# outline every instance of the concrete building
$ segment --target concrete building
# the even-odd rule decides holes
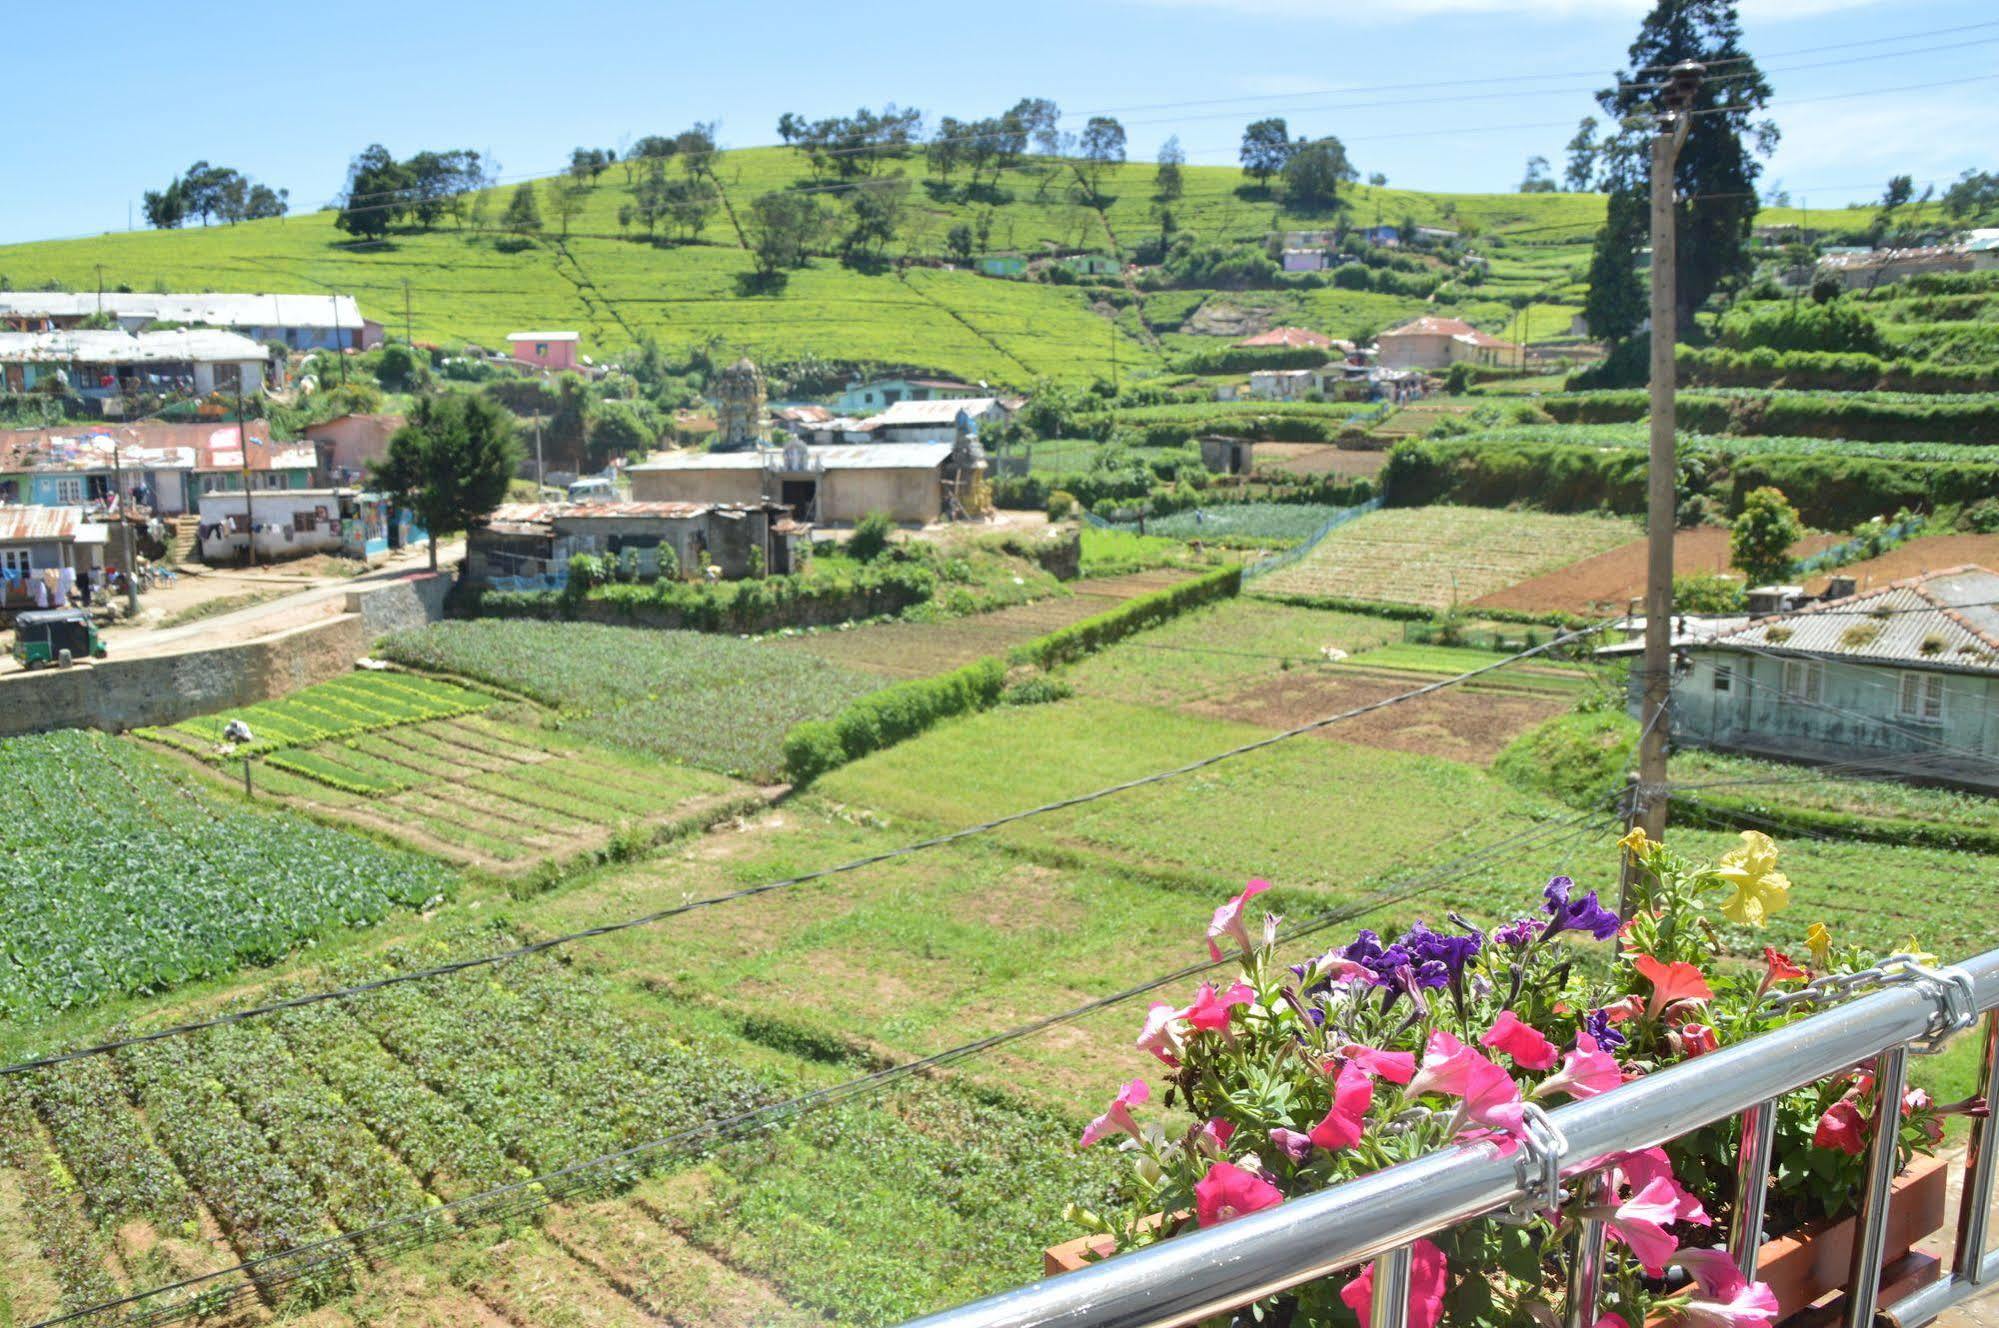
[[[0,501],[48,506],[108,504],[116,488],[127,502],[159,515],[172,516],[193,511],[203,490],[240,487],[246,466],[256,490],[306,488],[313,482],[316,458],[311,446],[273,444],[264,421],[251,421],[243,428],[249,439],[247,456],[236,425],[148,423],[98,424],[0,431]]]
[[[1879,285],[1920,274],[1966,272],[1974,269],[1974,258],[1961,246],[1922,246],[1909,248],[1848,252],[1830,252],[1820,259],[1815,271],[1817,277],[1835,279],[1844,290],[1869,290]]]
[[[258,342],[228,331],[195,329],[161,332],[79,330],[38,332],[0,332],[0,390],[25,393],[52,376],[60,376],[73,394],[102,402],[108,414],[116,410],[120,399],[131,394],[191,393],[202,398],[213,393],[250,395],[263,390],[268,359],[267,349]]]
[[[508,334],[507,339],[513,359],[522,364],[542,369],[559,371],[577,368],[579,363],[580,335],[573,331],[521,331]]]
[[[939,520],[948,509],[947,487],[957,479],[952,462],[954,443],[867,444],[811,447],[795,442],[782,449],[725,453],[674,452],[628,469],[634,501],[667,503],[757,505],[774,499],[800,521],[818,525],[852,524],[871,512],[881,511],[900,524],[927,524]]]
[[[788,574],[794,567],[792,540],[809,532],[775,502],[747,504],[631,501],[586,504],[506,504],[495,510],[486,524],[468,535],[465,575],[469,583],[500,589],[539,588],[565,576],[569,557],[585,553],[616,557],[640,579],[657,579],[668,566],[682,579],[701,579],[707,566],[720,567],[723,578],[739,580],[759,564],[770,575]],[[662,549],[671,551],[671,561],[662,560]]]
[[[15,506],[0,506],[0,607],[11,611],[39,607],[60,607],[61,587],[87,570],[94,580],[102,575],[108,528],[80,507]],[[49,572],[55,573],[57,593],[38,604],[34,587]]]
[[[837,415],[860,417],[872,415],[900,402],[971,398],[991,394],[983,387],[945,379],[892,377],[872,380],[856,380],[847,386],[833,408]]]
[[[1991,767],[1999,746],[1999,573],[1964,565],[1895,583],[1883,588],[1768,617],[1688,647],[1689,671],[1674,692],[1673,735],[1677,742],[1815,763],[1865,761],[1882,769],[1988,788],[1999,785]]]
[[[1025,273],[1027,266],[1027,260],[1021,256],[1009,255],[996,255],[978,258],[974,264],[981,274],[993,277],[1019,277]]]
[[[961,414],[969,417],[976,431],[1004,424],[1010,412],[994,397],[969,397],[951,399],[899,401],[880,413],[861,420],[856,428],[875,443],[931,443],[952,441],[957,435],[957,420]]]
[[[1254,399],[1268,401],[1302,401],[1311,393],[1321,390],[1319,372],[1311,369],[1281,369],[1277,370],[1255,370],[1250,373],[1248,395]]]
[[[258,561],[276,561],[322,553],[369,559],[423,540],[426,535],[406,511],[395,511],[383,495],[350,488],[323,488],[248,492],[238,488],[207,491],[200,496],[197,544],[204,561],[220,564],[242,561],[253,544]]]
[[[1294,249],[1288,248],[1282,251],[1281,264],[1282,270],[1286,272],[1316,272],[1325,270],[1331,265],[1327,255],[1323,250],[1311,249]]]
[[[331,349],[364,349],[382,342],[382,325],[364,318],[351,295],[209,293],[187,294],[0,292],[0,328],[29,332],[73,329],[101,314],[113,318],[123,332],[137,333],[154,323],[176,323],[226,329],[262,343],[279,341],[294,350]]]
[[[1379,365],[1385,369],[1440,370],[1461,362],[1500,367],[1516,360],[1521,348],[1477,329],[1459,319],[1427,315],[1378,335]]]
[[[1062,258],[1061,263],[1066,269],[1077,276],[1117,276],[1121,270],[1118,260],[1110,256],[1097,254],[1081,254]]]
[[[319,474],[335,484],[348,484],[365,480],[369,464],[381,461],[387,454],[389,440],[406,421],[401,414],[349,413],[306,428],[302,431],[306,441],[315,447]]]

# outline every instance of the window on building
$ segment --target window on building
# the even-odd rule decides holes
[[[299,532],[311,532],[315,530],[317,520],[313,512],[299,511],[293,515],[293,528]]]
[[[1715,667],[1713,678],[1713,690],[1717,692],[1729,692],[1732,687],[1732,666],[1724,665],[1719,665]]]
[[[28,550],[23,548],[0,549],[0,568],[9,578],[16,579],[26,576],[32,569]]]
[[[1791,660],[1784,662],[1781,689],[1781,695],[1786,700],[1811,704],[1818,703],[1822,698],[1823,665],[1810,661]]]
[[[59,478],[53,483],[57,504],[81,504],[84,500],[84,480],[80,476],[71,478]]]
[[[1906,671],[1900,675],[1898,713],[1903,718],[1922,723],[1940,723],[1942,719],[1943,697],[1943,678],[1942,674]]]

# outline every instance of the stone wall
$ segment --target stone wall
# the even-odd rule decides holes
[[[77,726],[120,732],[134,727],[172,724],[197,715],[271,699],[346,673],[382,633],[438,620],[451,578],[446,574],[424,574],[346,593],[346,613],[256,640],[147,657],[117,658],[0,677],[0,737]]]

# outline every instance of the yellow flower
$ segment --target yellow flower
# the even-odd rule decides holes
[[[1822,969],[1829,968],[1831,959],[1832,937],[1829,930],[1823,922],[1814,922],[1809,928],[1806,935],[1806,943],[1814,965]]]
[[[1769,917],[1787,905],[1790,884],[1786,876],[1776,870],[1777,848],[1768,835],[1755,831],[1743,831],[1741,846],[1722,855],[1715,869],[1720,879],[1734,887],[1734,893],[1720,906],[1724,916],[1737,923],[1755,927],[1764,926]]]
[[[1933,967],[1939,958],[1934,954],[1922,950],[1912,933],[1896,947],[1896,953],[1907,955],[1917,965],[1923,967]],[[1888,965],[1890,971],[1898,969],[1903,965]]]
[[[1618,841],[1620,847],[1635,855],[1642,855],[1651,843],[1642,827],[1634,826],[1623,838]]]

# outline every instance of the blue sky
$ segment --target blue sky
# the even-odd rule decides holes
[[[780,111],[822,115],[892,100],[936,114],[989,115],[1025,94],[1051,97],[1073,116],[1117,112],[1139,159],[1176,131],[1194,162],[1232,162],[1242,123],[1261,114],[1285,114],[1295,133],[1338,133],[1361,169],[1414,188],[1510,190],[1532,152],[1554,159],[1636,30],[1645,0],[1026,0],[1002,8],[879,0],[863,5],[777,0],[702,5],[621,0],[354,3],[337,6],[264,6],[201,17],[204,7],[114,0],[91,8],[87,32],[65,6],[23,6],[7,20],[11,50],[45,53],[63,72],[46,87],[13,97],[0,162],[0,243],[123,228],[141,193],[202,157],[290,190],[294,210],[322,205],[339,190],[349,156],[375,140],[397,152],[463,146],[492,153],[507,178],[553,171],[576,144],[615,146],[700,119],[719,119],[725,147],[771,143]],[[1999,168],[1999,134],[1990,115],[1999,75],[1999,16],[1987,0],[1742,0],[1749,45],[1769,72],[1785,137],[1769,173],[1815,207],[1873,196],[1893,171],[1946,183],[1966,167]]]

